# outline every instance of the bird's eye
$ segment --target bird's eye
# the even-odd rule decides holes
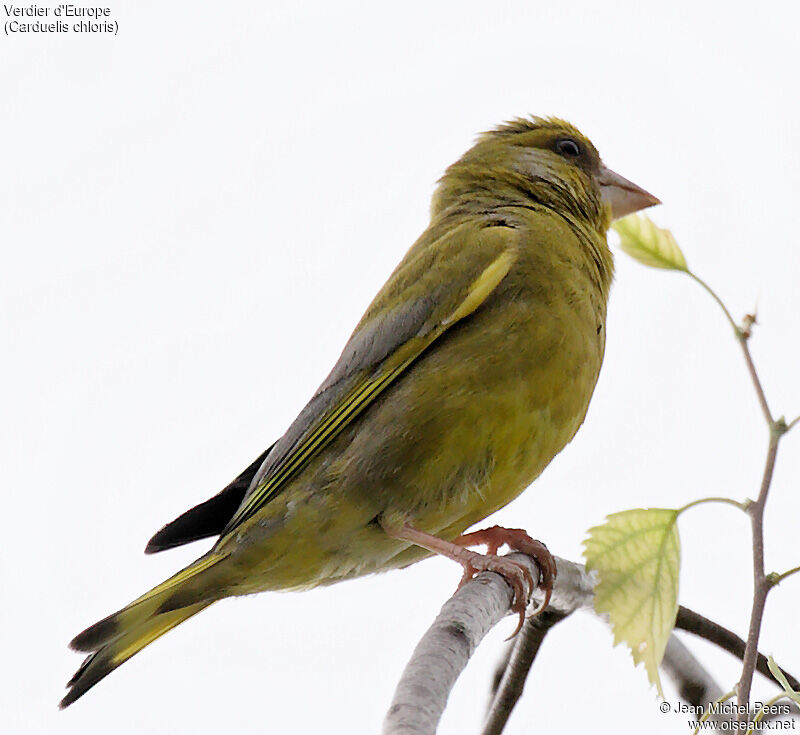
[[[581,146],[575,140],[568,138],[561,139],[556,142],[555,148],[558,153],[564,156],[571,157],[577,157],[581,155],[582,151]]]

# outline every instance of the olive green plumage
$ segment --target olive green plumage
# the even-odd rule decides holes
[[[64,707],[158,636],[220,598],[265,590],[301,589],[405,565],[430,555],[426,550],[389,537],[382,528],[407,524],[449,540],[515,498],[571,439],[583,421],[599,373],[604,351],[606,306],[613,268],[605,237],[615,203],[603,187],[631,184],[604,169],[594,146],[573,127],[558,119],[517,120],[486,134],[442,177],[432,203],[430,225],[403,259],[366,312],[328,378],[284,436],[217,498],[186,514],[180,524],[165,527],[155,538],[155,550],[223,531],[211,551],[143,597],[75,637],[73,648],[91,653],[72,681]]]

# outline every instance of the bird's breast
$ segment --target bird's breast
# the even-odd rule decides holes
[[[367,414],[344,455],[352,457],[347,472],[355,492],[364,493],[389,517],[403,518],[433,532],[471,525],[511,501],[534,480],[577,431],[584,418],[598,376],[603,353],[605,304],[589,283],[576,287],[575,279],[560,282],[556,273],[549,281],[523,272],[514,274],[475,315],[448,331]]]

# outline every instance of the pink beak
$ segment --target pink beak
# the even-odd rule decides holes
[[[596,179],[600,187],[602,198],[605,203],[610,205],[613,219],[618,219],[632,213],[661,203],[659,199],[640,187],[601,164],[600,172]]]

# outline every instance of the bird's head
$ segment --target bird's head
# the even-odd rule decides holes
[[[461,202],[470,201],[479,207],[491,203],[523,204],[532,200],[554,209],[580,217],[604,232],[611,220],[659,203],[657,198],[605,166],[592,142],[572,125],[560,119],[531,117],[515,119],[481,135],[474,146],[457,162],[450,167],[440,181],[432,206],[434,214]]]

